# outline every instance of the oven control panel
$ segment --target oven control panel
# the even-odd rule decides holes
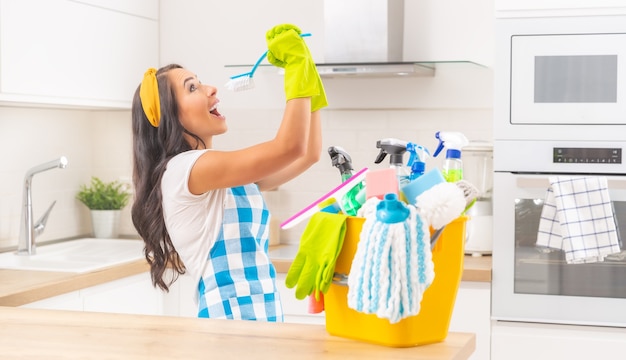
[[[553,150],[553,163],[582,163],[589,164],[587,163],[602,164],[622,164],[622,148],[583,148],[561,147],[555,147]]]

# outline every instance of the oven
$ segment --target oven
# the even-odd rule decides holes
[[[626,244],[626,109],[626,16],[589,17],[497,18],[494,101],[494,146],[492,320],[626,327]],[[538,236],[552,177],[606,179],[608,197],[613,220],[616,246],[611,254],[587,263],[574,263],[567,260],[566,251],[542,246]]]
[[[623,310],[626,306],[626,242],[621,238],[626,235],[626,175],[606,173],[612,169],[622,168],[625,164],[615,164],[612,160],[622,162],[623,144],[590,143],[549,141],[538,144],[534,142],[501,144],[500,155],[517,153],[526,146],[536,149],[525,153],[536,162],[543,162],[544,167],[535,165],[533,171],[514,161],[507,170],[497,170],[494,175],[494,226],[492,300],[492,319],[499,320],[626,327],[626,314]],[[561,249],[547,248],[537,242],[542,214],[550,184],[549,179],[554,176],[577,177],[581,176],[606,178],[619,249],[600,261],[585,263],[571,263],[566,260],[565,251]],[[561,155],[566,148],[570,156],[575,156],[579,162],[556,163]],[[588,162],[592,158],[598,162],[590,166]]]

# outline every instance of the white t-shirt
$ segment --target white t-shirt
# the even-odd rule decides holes
[[[164,218],[166,226],[173,244],[188,272],[196,283],[203,274],[207,261],[208,254],[218,238],[222,222],[224,200],[227,189],[216,189],[200,195],[194,195],[189,191],[188,182],[191,170],[197,160],[206,150],[192,150],[177,155],[168,162],[166,170],[163,175],[161,187]]]

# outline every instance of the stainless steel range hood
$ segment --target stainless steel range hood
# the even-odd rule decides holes
[[[325,39],[324,44],[324,63],[318,64],[318,70],[321,76],[387,76],[392,75],[415,76],[432,76],[434,72],[434,66],[430,64],[421,64],[414,62],[404,61],[403,56],[404,22],[404,0],[324,0],[324,9]]]
[[[321,77],[346,77],[350,76],[359,77],[377,77],[400,76],[433,76],[435,72],[435,63],[401,62],[390,62],[386,63],[376,62],[371,63],[326,63],[316,64],[319,73]]]

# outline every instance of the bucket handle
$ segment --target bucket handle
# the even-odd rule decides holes
[[[339,273],[335,272],[333,278],[332,283],[341,286],[348,286],[348,276],[347,274]]]

